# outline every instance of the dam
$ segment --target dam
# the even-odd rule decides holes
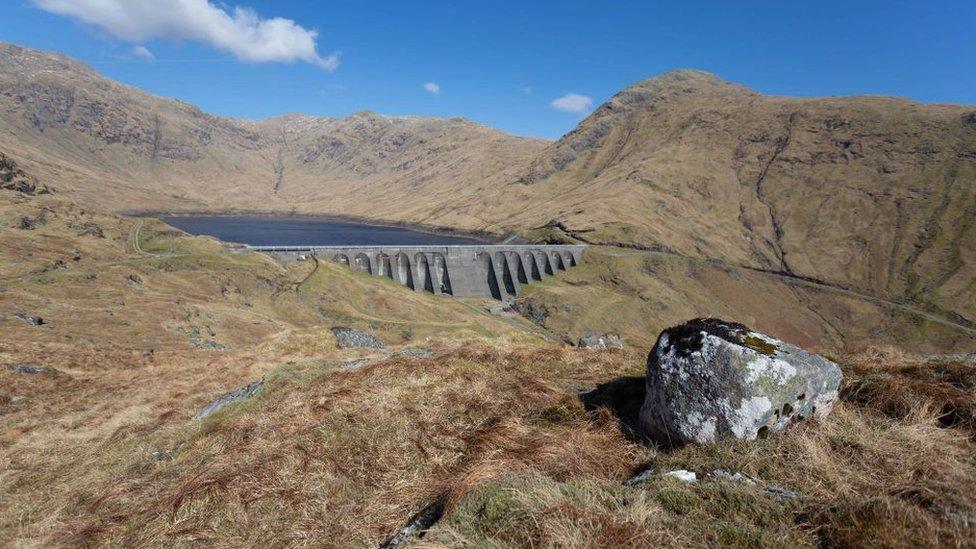
[[[428,292],[437,295],[468,296],[484,296],[507,301],[519,295],[523,286],[536,282],[578,265],[583,259],[584,245],[485,245],[406,246],[248,246],[247,249],[267,253],[285,262],[311,258],[336,262],[371,275],[389,278],[418,292]]]

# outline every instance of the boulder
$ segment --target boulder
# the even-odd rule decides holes
[[[225,406],[232,403],[251,399],[263,389],[264,379],[253,382],[247,385],[234,390],[219,397],[205,406],[192,418],[196,420],[201,420],[213,414]]]
[[[647,360],[645,399],[640,411],[638,427],[642,435],[655,442],[671,444],[708,443],[734,438],[752,440],[783,429],[798,419],[827,416],[836,400],[842,376],[840,368],[830,360],[750,329],[741,324],[710,318],[694,320],[662,331]]]
[[[380,349],[384,347],[383,343],[378,340],[371,334],[346,327],[335,327],[331,329],[336,338],[338,348],[359,348]]]
[[[623,349],[623,344],[619,337],[615,334],[604,334],[600,335],[589,335],[582,337],[578,340],[578,347],[590,349]]]

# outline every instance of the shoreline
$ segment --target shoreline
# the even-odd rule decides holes
[[[163,219],[169,217],[248,217],[262,219],[294,219],[351,223],[373,227],[406,229],[435,236],[446,236],[472,239],[487,244],[499,243],[504,239],[504,235],[485,231],[466,230],[420,223],[380,220],[358,216],[334,214],[256,210],[172,210],[124,210],[116,213],[132,217],[150,217]]]

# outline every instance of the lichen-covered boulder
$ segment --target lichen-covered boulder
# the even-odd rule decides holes
[[[639,427],[643,435],[654,441],[668,444],[707,443],[732,438],[751,440],[785,428],[796,420],[827,415],[837,398],[842,374],[838,366],[826,358],[752,330],[743,325],[710,318],[695,319],[662,332],[647,359],[646,396],[640,412]]]

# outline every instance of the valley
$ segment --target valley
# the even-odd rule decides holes
[[[0,43],[0,538],[10,546],[382,546],[424,509],[433,520],[401,541],[403,546],[853,546],[869,535],[881,545],[965,546],[975,544],[976,368],[976,117],[974,107],[924,104],[886,97],[792,98],[766,96],[700,71],[672,71],[625,88],[556,142],[515,136],[463,119],[357,113],[341,119],[293,115],[258,121],[225,118],[112,81],[64,55]],[[730,319],[835,361],[845,375],[834,412],[766,438],[670,448],[647,443],[634,428],[646,393],[644,371],[661,330],[707,316]],[[306,246],[478,245],[482,239],[507,245],[585,244],[580,260],[509,292],[447,296],[386,270],[368,272],[310,254],[298,262],[240,246],[274,242]],[[683,471],[700,475],[692,484],[672,474]]]

